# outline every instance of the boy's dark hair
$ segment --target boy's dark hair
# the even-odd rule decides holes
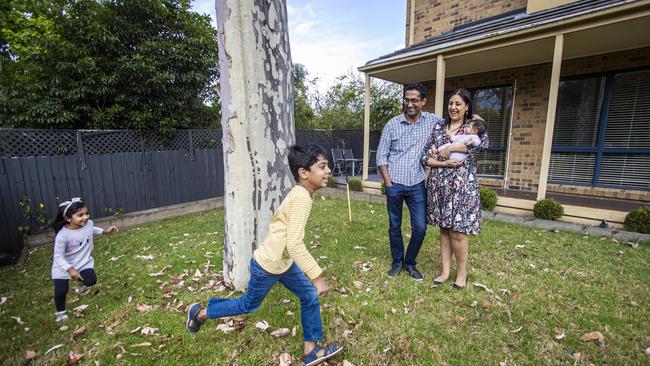
[[[80,201],[76,201],[71,203],[69,207],[63,206],[58,207],[57,215],[52,225],[56,235],[68,222],[64,217],[70,217],[82,208],[87,206],[84,202]],[[65,216],[63,215],[65,210]]]
[[[474,119],[469,122],[471,126],[472,126],[476,129],[477,133],[479,136],[483,134],[487,131],[487,126],[486,122],[480,119]]]
[[[310,166],[317,162],[320,156],[327,158],[327,152],[318,144],[309,143],[305,145],[293,145],[289,147],[289,151],[288,158],[290,170],[294,178],[296,183],[299,181],[298,171],[300,167],[310,171]]]
[[[413,83],[406,85],[404,88],[403,97],[405,97],[405,93],[410,90],[415,90],[419,92],[420,96],[421,99],[425,99],[427,96],[427,88],[423,85],[419,83]]]

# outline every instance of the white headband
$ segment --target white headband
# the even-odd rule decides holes
[[[76,202],[82,202],[81,198],[77,197],[75,197],[68,201],[62,202],[63,203],[59,204],[59,207],[61,207],[65,206],[65,208],[63,212],[63,217],[67,217],[66,216],[67,211],[72,204]]]

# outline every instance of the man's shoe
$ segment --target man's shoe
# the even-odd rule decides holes
[[[423,275],[419,272],[415,266],[416,265],[406,265],[405,268],[406,270],[415,281],[419,281],[418,282],[423,280]]]
[[[402,263],[393,263],[391,268],[388,272],[388,276],[390,277],[394,277],[399,274],[402,269]]]

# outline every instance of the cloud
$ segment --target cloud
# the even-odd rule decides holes
[[[356,3],[345,0],[311,1],[306,0],[287,0],[287,11],[292,62],[304,64],[311,77],[318,77],[318,87],[322,93],[334,82],[337,77],[353,70],[370,60],[394,51],[397,47],[391,47],[403,38],[403,24],[386,24],[385,20],[378,20],[373,12],[390,12],[386,2],[372,2],[374,8],[369,8],[367,3]],[[198,0],[193,2],[192,9],[202,14],[210,14],[216,28],[214,0]],[[388,31],[389,25],[394,26]],[[401,15],[397,18],[402,21]]]
[[[380,55],[381,49],[386,48],[382,43],[387,40],[379,38],[374,39],[371,33],[360,23],[361,19],[356,19],[338,9],[334,9],[326,2],[321,2],[288,7],[289,34],[293,62],[304,64],[311,77],[319,77],[318,87],[322,91],[332,84],[337,77],[359,67],[369,60]]]

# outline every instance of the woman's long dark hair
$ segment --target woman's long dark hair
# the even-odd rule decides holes
[[[445,123],[445,127],[449,127],[451,123],[451,119],[448,111],[449,100],[455,95],[459,95],[468,106],[467,113],[464,117],[463,115],[464,120],[471,119],[473,115],[472,101],[472,97],[470,92],[466,90],[461,88],[456,90],[452,93],[451,93],[447,102],[447,108],[443,111],[445,111],[444,116]]]
[[[59,232],[68,222],[65,218],[70,217],[82,208],[87,206],[83,201],[78,201],[73,203],[66,209],[66,205],[58,207],[57,215],[52,226],[55,232],[55,234]]]

